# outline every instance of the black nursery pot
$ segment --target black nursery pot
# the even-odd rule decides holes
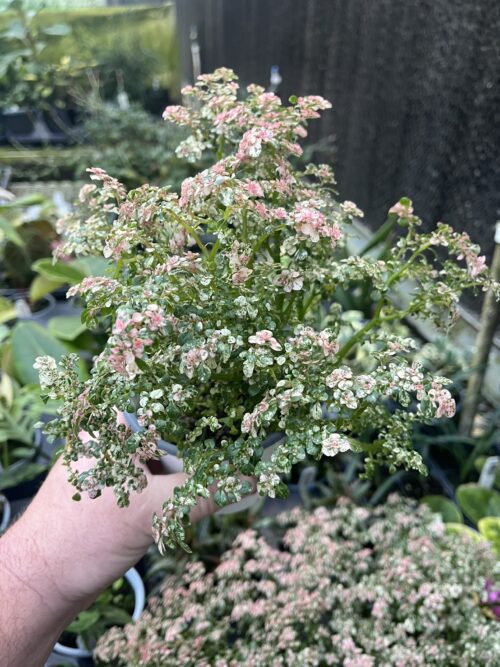
[[[21,483],[15,486],[5,489],[2,491],[9,501],[11,502],[30,499],[35,496],[40,487],[47,476],[48,472],[49,471],[45,470],[32,479]]]
[[[14,486],[4,489],[1,491],[7,498],[10,502],[23,501],[30,499],[35,496],[41,485],[47,476],[48,469],[42,471],[32,478],[22,482]],[[34,447],[32,462],[40,462],[40,454],[46,442],[40,429],[36,429],[34,436]],[[12,465],[21,467],[24,461],[18,461]],[[49,459],[45,458],[47,464]]]

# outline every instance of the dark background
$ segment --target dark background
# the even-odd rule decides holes
[[[201,55],[201,70],[206,73],[220,66],[233,67],[244,85],[252,81],[268,86],[271,66],[278,65],[283,79],[278,92],[285,101],[291,94],[321,94],[332,102],[335,108],[310,127],[313,140],[334,135],[334,146],[328,157],[335,167],[341,198],[354,200],[365,212],[366,222],[374,229],[384,221],[387,209],[403,195],[411,197],[428,230],[441,220],[469,233],[491,257],[495,221],[500,218],[500,96],[499,91],[500,55],[500,2],[496,0],[177,0],[177,19],[183,83],[192,82],[191,36],[195,26]]]

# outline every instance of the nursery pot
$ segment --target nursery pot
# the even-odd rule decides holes
[[[145,590],[143,582],[139,574],[135,568],[130,568],[124,575],[124,577],[133,590],[135,599],[134,609],[132,615],[132,621],[137,621],[145,606]],[[76,658],[92,658],[92,651],[84,648],[67,646],[58,642],[54,646],[53,652],[59,655]]]
[[[45,326],[55,306],[55,299],[52,294],[48,294],[41,298],[36,304],[36,309],[34,310],[29,298],[29,290],[25,288],[2,288],[0,291],[0,296],[4,297],[13,303],[16,309],[18,319],[36,321]]]
[[[177,446],[164,440],[158,440],[158,448],[167,453],[162,457],[161,462],[166,472],[171,473],[178,472],[182,472],[183,468],[182,459],[178,457],[179,452]],[[221,508],[216,514],[232,514],[247,509],[252,506],[260,496],[256,493],[244,497],[241,501]],[[273,433],[264,440],[262,446],[264,451],[262,458],[264,461],[269,460],[274,452],[280,444],[284,441],[285,437],[284,433]],[[131,413],[123,413],[128,425],[134,433],[144,430],[139,424],[135,414]]]
[[[6,496],[0,493],[0,535],[6,530],[9,524],[11,516],[11,508],[10,503]]]

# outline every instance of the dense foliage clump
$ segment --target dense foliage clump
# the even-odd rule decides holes
[[[164,667],[182,665],[186,667],[284,666],[325,665],[352,667],[471,667],[479,665],[493,667],[500,663],[500,636],[497,622],[484,603],[493,582],[486,579],[500,573],[487,543],[476,543],[463,536],[446,534],[444,525],[428,509],[392,496],[387,504],[370,511],[343,499],[332,511],[321,507],[312,514],[297,510],[277,518],[283,533],[279,548],[271,546],[253,529],[240,534],[214,573],[207,573],[201,563],[190,563],[181,576],[166,578],[161,595],[151,600],[149,606],[137,623],[111,630],[98,644],[96,655],[103,663],[131,667]]]
[[[76,489],[96,497],[104,486],[113,486],[119,503],[125,506],[131,492],[142,489],[146,481],[139,463],[160,455],[159,437],[177,445],[189,478],[154,520],[154,535],[162,547],[184,542],[184,525],[195,502],[216,484],[216,501],[222,505],[235,501],[251,489],[238,475],[256,475],[259,493],[273,497],[287,492],[279,477],[306,456],[333,456],[348,449],[365,452],[368,473],[379,463],[425,471],[421,457],[411,446],[413,423],[453,416],[456,407],[445,377],[431,375],[409,357],[414,341],[390,333],[384,325],[412,314],[445,322],[465,288],[491,284],[483,259],[467,237],[440,223],[431,234],[418,234],[419,220],[406,198],[390,209],[389,217],[407,230],[384,261],[368,255],[343,257],[339,250],[344,245],[351,221],[363,213],[351,202],[336,201],[333,175],[329,166],[297,163],[308,122],[331,105],[319,96],[292,98],[289,106],[257,85],[248,86],[246,99],[239,101],[235,75],[223,68],[183,90],[189,106],[167,107],[164,117],[190,131],[177,149],[177,156],[197,163],[205,154],[216,156],[216,163],[183,182],[179,195],[161,187],[143,186],[130,191],[100,168],[89,169],[92,182],[82,188],[78,209],[59,224],[65,241],[57,250],[62,255],[103,255],[116,266],[109,277],[89,277],[68,292],[86,300],[85,319],[91,327],[99,322],[110,333],[107,345],[95,361],[90,380],[79,382],[71,356],[58,367],[53,358],[38,359],[41,385],[51,397],[64,399],[58,420],[47,427],[51,435],[66,437],[65,457]],[[327,327],[317,315],[337,290],[366,278],[376,303],[370,318],[347,338],[339,333],[344,321],[341,306],[331,306]],[[416,286],[412,301],[402,309],[390,299],[399,283],[412,278]],[[352,360],[352,351],[368,343],[376,365],[367,373]],[[136,412],[142,433],[115,424],[117,410]],[[286,436],[268,461],[262,460],[262,444],[273,431]],[[90,470],[78,473],[73,464],[82,456],[96,459]],[[444,261],[436,250],[441,247],[447,251]]]

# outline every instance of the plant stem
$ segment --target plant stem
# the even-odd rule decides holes
[[[339,361],[343,360],[355,345],[362,339],[364,335],[382,321],[387,321],[395,319],[395,317],[402,319],[409,311],[404,312],[388,318],[381,318],[380,315],[386,300],[385,294],[379,301],[376,306],[373,317],[355,334],[351,338],[342,348],[336,357]],[[402,277],[407,270],[413,263],[416,257],[430,247],[432,243],[427,243],[415,250],[408,260],[387,280],[384,292],[387,291],[398,279]]]
[[[197,245],[200,249],[202,253],[205,257],[209,257],[209,252],[207,248],[200,238],[197,233],[192,226],[187,223],[179,216],[173,211],[169,208],[169,213],[173,215],[176,220],[188,233],[195,241]]]
[[[480,399],[482,387],[487,368],[497,322],[499,317],[499,311],[494,291],[491,287],[484,298],[481,316],[480,326],[475,345],[475,351],[471,365],[472,369],[468,382],[460,419],[459,430],[462,435],[470,435]],[[491,271],[492,278],[496,281],[500,280],[500,239],[496,244]],[[497,223],[498,228],[500,231],[500,223]]]
[[[362,339],[365,334],[373,328],[381,321],[380,314],[385,303],[385,296],[379,300],[372,319],[367,322],[357,333],[353,335],[345,345],[341,349],[337,355],[337,360],[342,361],[349,353],[354,346]]]

